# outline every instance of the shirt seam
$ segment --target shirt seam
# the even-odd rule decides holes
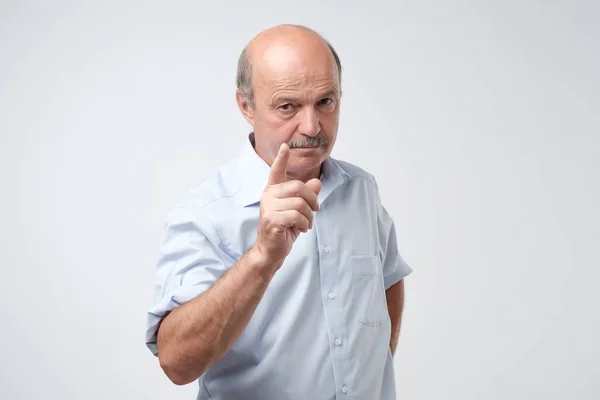
[[[212,228],[215,232],[218,238],[219,242],[219,246],[225,255],[234,261],[232,256],[233,252],[229,245],[226,242],[221,232],[217,226],[207,214],[209,213],[204,213],[206,221],[210,224]],[[228,196],[223,195],[216,199],[211,200],[202,206],[201,207],[202,211],[205,211],[207,206],[219,200],[232,197],[239,192],[241,188],[233,194]]]

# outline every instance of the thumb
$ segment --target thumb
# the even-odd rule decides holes
[[[310,189],[318,196],[320,192],[322,187],[322,183],[319,179],[315,178],[314,178],[306,182],[306,186]]]

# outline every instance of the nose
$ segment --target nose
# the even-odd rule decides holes
[[[320,131],[320,125],[317,113],[315,111],[312,107],[306,107],[298,114],[298,118],[300,118],[298,129],[298,132],[301,134],[312,137],[318,135]]]

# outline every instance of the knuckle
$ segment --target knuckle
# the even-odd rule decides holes
[[[304,183],[298,180],[293,180],[295,181],[290,181],[289,188],[293,191],[295,195],[298,195],[303,191]]]
[[[260,198],[261,202],[265,200],[268,200],[272,195],[272,189],[271,187],[267,187],[262,193]]]
[[[300,211],[301,210],[304,208],[305,202],[301,197],[295,197],[293,200],[294,208]]]

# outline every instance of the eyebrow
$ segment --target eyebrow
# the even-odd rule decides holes
[[[338,93],[335,89],[331,89],[327,91],[322,94],[324,95],[319,96],[319,99],[331,97],[335,97],[334,98],[338,97]]]
[[[298,97],[289,95],[284,95],[276,97],[272,100],[272,105],[294,103],[298,102]]]
[[[284,95],[273,98],[272,105],[292,103],[297,103],[299,99],[299,96],[289,95]],[[331,97],[337,98],[337,92],[334,88],[329,90],[325,91],[319,96],[316,98],[321,99]]]

